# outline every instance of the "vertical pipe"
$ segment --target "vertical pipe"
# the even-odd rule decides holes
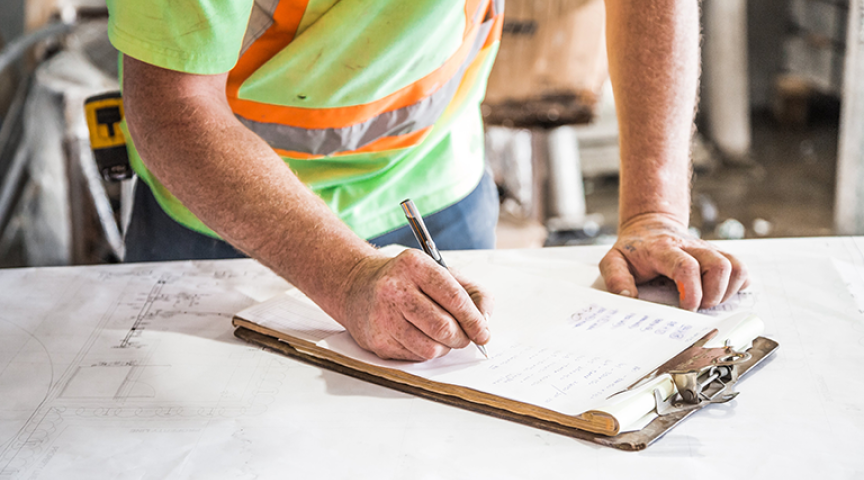
[[[864,77],[864,11],[862,7],[862,0],[851,0],[848,21],[844,78],[842,94],[842,105],[835,200],[835,234],[864,234],[864,110],[864,85],[861,81]]]
[[[548,132],[549,195],[550,220],[565,228],[581,228],[585,220],[586,210],[584,190],[578,144],[575,129],[570,126],[560,126]]]
[[[742,159],[748,155],[751,147],[751,135],[747,59],[747,24],[745,0],[705,0],[703,4],[703,18],[705,34],[704,60],[705,66],[705,85],[703,90],[707,104],[708,129],[712,139],[723,154],[732,159]]]

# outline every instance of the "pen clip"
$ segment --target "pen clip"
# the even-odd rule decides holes
[[[440,265],[446,268],[447,267],[442,257],[430,235],[421,216],[414,203],[410,199],[406,199],[401,205],[411,228],[420,246],[424,251],[427,254]]]

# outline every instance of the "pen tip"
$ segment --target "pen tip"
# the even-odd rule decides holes
[[[489,357],[485,348],[483,345],[477,345],[478,350],[488,359]]]

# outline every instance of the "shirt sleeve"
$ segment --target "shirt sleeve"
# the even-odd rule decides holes
[[[111,43],[124,54],[144,62],[164,68],[194,74],[219,74],[229,71],[235,64],[238,58],[254,0],[107,0],[109,11],[108,35]]]

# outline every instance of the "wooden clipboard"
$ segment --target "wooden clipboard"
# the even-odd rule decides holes
[[[245,341],[306,363],[350,376],[372,383],[441,403],[530,426],[605,446],[627,451],[637,451],[645,449],[685,419],[710,404],[704,402],[657,417],[641,430],[610,436],[592,432],[535,415],[517,412],[505,407],[507,403],[490,404],[472,401],[464,397],[440,391],[434,391],[381,377],[328,359],[308,354],[273,336],[247,328],[255,326],[235,316],[235,336]],[[778,342],[762,337],[757,337],[748,351],[751,357],[739,366],[739,378],[743,378],[769,357],[779,346]],[[602,422],[605,419],[595,419],[585,418]]]

